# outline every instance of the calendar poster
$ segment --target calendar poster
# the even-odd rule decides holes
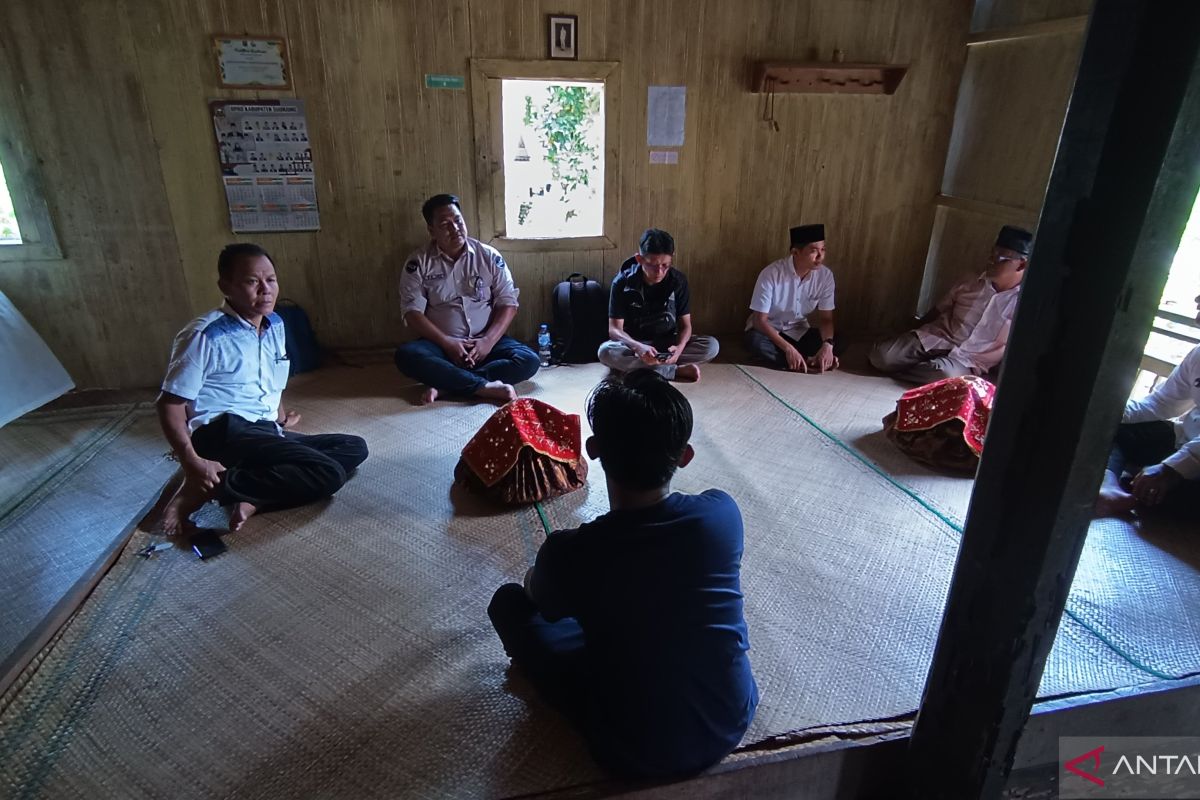
[[[319,230],[319,216],[309,134],[302,100],[283,99],[262,101],[209,101],[233,232],[267,232],[310,231]]]

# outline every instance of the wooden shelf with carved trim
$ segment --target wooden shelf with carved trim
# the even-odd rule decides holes
[[[796,93],[894,94],[908,69],[908,65],[820,62],[759,62],[755,67],[753,91],[757,93],[771,92],[776,94]]]

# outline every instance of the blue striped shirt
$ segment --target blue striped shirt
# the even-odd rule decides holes
[[[192,321],[175,338],[169,365],[161,389],[166,392],[188,400],[188,431],[193,432],[222,414],[229,413],[250,421],[266,420],[277,421],[282,392],[286,384],[290,368],[285,342],[283,320],[273,312],[264,317],[262,334],[226,304]]]

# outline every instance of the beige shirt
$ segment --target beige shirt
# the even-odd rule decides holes
[[[958,362],[973,365],[985,372],[999,364],[1003,357],[1020,293],[1020,285],[999,293],[985,274],[958,283],[936,308],[940,313],[937,319],[917,329],[916,333],[926,351],[949,351],[948,356]]]
[[[497,250],[473,238],[468,238],[466,248],[458,258],[454,259],[442,252],[434,241],[413,252],[406,261],[400,279],[401,312],[403,316],[412,311],[422,312],[440,331],[450,336],[465,338],[478,336],[486,329],[495,307],[518,306],[519,291],[515,286],[505,261]]]

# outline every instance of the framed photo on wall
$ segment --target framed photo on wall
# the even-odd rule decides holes
[[[577,31],[578,17],[574,15],[547,15],[548,39],[548,53],[550,59],[578,59],[578,42]]]

